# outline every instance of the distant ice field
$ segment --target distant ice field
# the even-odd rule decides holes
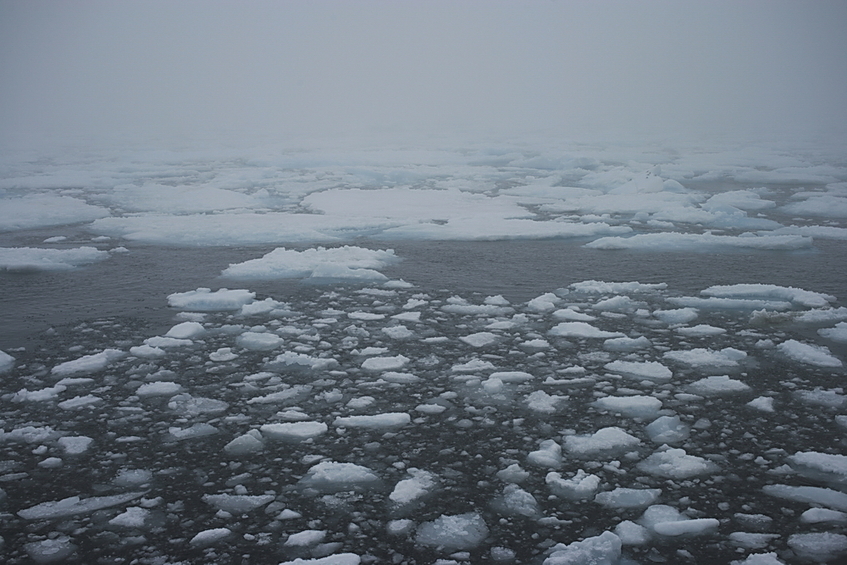
[[[847,160],[836,146],[628,146],[525,142],[416,149],[232,149],[4,155],[0,171],[0,532],[0,556],[5,563],[111,562],[170,563],[545,563],[837,563],[847,556],[847,399],[843,390],[847,357]]]

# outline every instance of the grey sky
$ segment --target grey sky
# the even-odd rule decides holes
[[[601,132],[670,135],[847,130],[847,2],[721,1],[423,1],[418,1],[156,2],[0,0],[0,135],[6,143],[48,135],[158,138],[265,134],[287,141],[302,135],[413,135],[423,132],[501,132],[548,129],[570,137]]]

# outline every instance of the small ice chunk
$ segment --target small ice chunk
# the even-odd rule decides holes
[[[115,349],[107,349],[99,353],[91,355],[87,355],[80,358],[62,363],[52,368],[51,374],[56,377],[64,377],[75,374],[96,372],[104,369],[111,364],[127,355],[125,352]]]
[[[662,406],[661,400],[651,396],[625,396],[617,397],[609,396],[597,400],[592,405],[602,410],[622,414],[629,417],[647,419],[656,417]]]
[[[721,376],[712,376],[693,382],[686,387],[686,390],[691,393],[703,396],[715,396],[727,394],[745,393],[751,390],[749,386],[738,380],[732,379],[726,374]]]
[[[608,351],[625,352],[629,352],[652,347],[652,343],[646,336],[641,336],[637,338],[624,337],[608,339],[604,341],[603,348]]]
[[[761,396],[750,401],[746,405],[754,409],[764,412],[771,413],[775,413],[774,402],[774,398]]]
[[[551,548],[549,556],[544,560],[543,565],[615,565],[620,561],[622,543],[620,538],[614,533],[607,531],[598,536],[591,537],[567,545],[560,543]]]
[[[537,390],[527,396],[526,401],[529,408],[531,411],[547,414],[551,414],[557,411],[559,407],[564,401],[565,397],[555,395],[551,395],[542,390]]]
[[[0,373],[6,372],[12,368],[15,361],[14,357],[0,350]]]
[[[197,290],[172,294],[167,297],[169,306],[173,308],[202,312],[227,311],[240,310],[243,305],[250,303],[255,299],[255,293],[242,289],[231,290],[223,288],[213,292],[208,288],[198,288]]]
[[[601,330],[585,322],[576,321],[572,322],[563,322],[558,324],[548,331],[549,334],[555,337],[561,337],[603,339],[625,337],[624,333],[618,332],[612,332]]]
[[[475,513],[468,513],[459,515],[443,515],[435,520],[421,524],[417,530],[416,540],[418,544],[434,547],[440,547],[448,551],[457,551],[474,549],[485,540],[489,533],[489,529],[480,515]]]
[[[669,444],[671,445],[680,443],[688,439],[690,435],[690,430],[688,426],[682,423],[679,416],[661,416],[646,426],[645,431],[652,441],[658,445]]]
[[[638,522],[650,531],[659,535],[673,537],[699,535],[714,531],[721,524],[717,519],[709,518],[692,519],[679,513],[678,509],[665,505],[654,505],[647,508]]]
[[[822,508],[810,508],[804,512],[800,517],[800,521],[803,523],[812,524],[825,523],[842,524],[847,523],[847,513],[839,511]]]
[[[23,547],[32,560],[40,565],[54,563],[63,562],[75,552],[77,548],[67,536],[59,536],[54,538],[50,538],[40,541],[27,543]]]
[[[374,415],[362,415],[343,417],[337,417],[333,423],[334,426],[357,428],[378,429],[392,429],[402,427],[411,423],[411,416],[407,413],[383,413]]]
[[[140,397],[167,396],[172,396],[178,393],[183,388],[178,383],[166,381],[156,381],[158,382],[145,383],[136,389],[135,394]]]
[[[322,492],[334,492],[373,487],[380,483],[379,477],[369,468],[351,463],[343,463],[328,461],[323,461],[310,468],[306,474],[299,482],[300,486],[317,489]]]
[[[316,545],[323,542],[327,535],[327,530],[309,530],[305,530],[289,535],[287,539],[283,545],[286,547],[306,547]]]
[[[570,308],[566,308],[560,309],[552,313],[552,317],[555,319],[565,321],[591,322],[597,319],[596,317]]]
[[[785,565],[785,563],[777,557],[777,553],[773,552],[768,552],[770,553],[752,554],[748,555],[747,558],[742,561],[732,561],[730,565]]]
[[[250,430],[249,432],[235,438],[224,446],[224,451],[231,456],[242,456],[249,455],[260,452],[264,449],[264,442],[260,432],[257,430]]]
[[[596,495],[594,499],[595,502],[609,508],[626,509],[646,507],[654,503],[662,493],[661,489],[638,489],[619,487],[611,491],[601,492]]]
[[[719,469],[717,465],[700,457],[688,455],[684,449],[675,448],[656,452],[637,464],[637,468],[642,471],[657,476],[673,479],[684,479],[715,472]]]
[[[414,468],[406,470],[410,477],[402,480],[397,483],[388,498],[396,504],[401,505],[409,504],[425,496],[431,492],[437,484],[435,476],[429,472]]]
[[[686,337],[705,337],[718,335],[726,333],[726,329],[705,324],[700,324],[692,327],[677,327],[674,331]]]
[[[317,437],[327,432],[328,427],[324,422],[308,421],[301,421],[299,422],[293,422],[266,424],[261,426],[260,430],[263,435],[271,439],[276,439],[290,441],[302,441]]]
[[[536,500],[530,493],[522,489],[517,484],[508,484],[503,488],[503,493],[492,501],[492,505],[495,510],[502,515],[511,516],[522,516],[530,518],[535,518],[540,517],[542,513]]]
[[[847,322],[839,322],[832,328],[824,328],[818,330],[818,334],[825,338],[842,343],[847,343]],[[2,360],[0,360],[0,365],[2,365]]]
[[[236,515],[246,514],[273,501],[276,497],[271,494],[257,495],[221,494],[213,495],[209,494],[203,496],[203,501],[217,509]]]
[[[687,307],[686,308],[682,308],[666,310],[658,310],[653,312],[653,316],[666,323],[667,324],[683,324],[692,321],[698,317],[698,312],[695,308]]]
[[[583,500],[591,498],[598,490],[601,480],[599,476],[587,473],[580,468],[575,475],[569,479],[563,479],[560,473],[551,471],[545,476],[545,481],[552,493],[558,496],[571,500]]]
[[[358,555],[350,553],[340,553],[321,558],[307,559],[298,558],[292,561],[281,562],[279,565],[358,565],[361,563],[361,559]]]
[[[396,355],[398,356],[372,357],[365,360],[362,364],[362,369],[369,371],[390,371],[399,369],[406,365],[411,360],[403,355]]]
[[[190,545],[196,547],[205,547],[210,546],[225,540],[230,537],[233,533],[230,529],[222,527],[204,530],[196,534],[189,542]]]
[[[18,511],[19,516],[28,520],[49,520],[89,513],[102,509],[120,505],[140,497],[145,493],[132,492],[117,495],[99,496],[83,498],[76,496],[66,498],[61,500],[41,503],[29,508]]]
[[[809,452],[797,452],[793,455],[788,457],[788,463],[799,473],[814,480],[824,482],[841,487],[847,487],[847,456],[839,454],[832,454],[808,451]]]
[[[473,347],[479,348],[488,346],[498,341],[498,337],[496,334],[489,332],[480,332],[460,337],[459,340]]]
[[[87,451],[94,439],[86,436],[67,436],[65,437],[61,437],[56,441],[62,448],[66,455],[78,455]]]
[[[523,469],[519,464],[514,463],[497,472],[496,476],[501,480],[505,482],[518,484],[530,477],[530,473]]]
[[[655,381],[662,382],[670,380],[673,375],[672,371],[662,364],[655,361],[642,362],[622,361],[619,360],[608,363],[604,366],[607,371],[618,373],[631,377],[639,379],[647,379]]]
[[[142,528],[152,511],[141,507],[128,507],[125,512],[122,513],[109,520],[109,525],[131,528]]]
[[[784,342],[777,345],[777,349],[782,353],[791,359],[803,363],[823,367],[828,367],[835,368],[844,365],[841,360],[833,356],[827,347],[809,344],[805,344],[792,339]]]
[[[629,520],[624,520],[615,527],[615,534],[620,538],[622,545],[633,545],[637,546],[644,545],[649,541],[651,536],[647,528]]]
[[[543,440],[538,450],[530,452],[527,457],[527,462],[534,465],[550,468],[559,468],[562,463],[561,446],[553,440]]]
[[[201,323],[194,321],[186,321],[172,327],[165,335],[165,337],[180,339],[192,339],[203,335],[207,332]]]
[[[689,350],[679,351],[668,351],[663,354],[664,357],[676,362],[698,368],[706,367],[711,368],[717,368],[736,367],[740,361],[748,357],[745,352],[729,347],[718,351],[702,348],[694,348]]]
[[[283,345],[284,339],[274,333],[264,332],[256,332],[248,331],[239,335],[236,339],[236,344],[240,347],[251,350],[258,351],[269,351],[277,348]]]
[[[847,554],[847,536],[842,534],[827,532],[794,534],[789,537],[788,542],[789,547],[802,559],[818,562],[827,562],[832,561]]]
[[[847,512],[847,494],[831,489],[819,487],[803,486],[794,486],[776,484],[772,485],[765,485],[762,489],[766,494],[780,498],[797,502],[820,505],[844,512]]]
[[[640,445],[640,440],[617,427],[607,427],[599,430],[593,434],[566,436],[564,446],[570,455],[580,458],[607,456],[626,451]]]

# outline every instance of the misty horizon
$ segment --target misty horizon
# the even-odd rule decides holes
[[[8,147],[77,138],[98,141],[147,139],[165,143],[196,139],[289,141],[308,138],[367,138],[405,141],[428,135],[515,135],[541,131],[569,137],[836,135],[847,130],[847,64],[847,38],[840,29],[847,18],[847,5],[836,2],[797,3],[787,2],[647,2],[461,2],[293,2],[67,3],[2,1],[0,9],[0,141]]]

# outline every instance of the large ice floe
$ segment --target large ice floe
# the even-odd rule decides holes
[[[693,262],[735,257],[735,266],[768,256],[775,270],[843,245],[847,173],[842,157],[777,148],[638,148],[564,144],[543,146],[470,144],[452,148],[343,151],[258,149],[247,155],[238,152],[122,154],[116,151],[15,162],[0,177],[0,276],[9,281],[91,280],[140,250],[200,247],[198,257],[220,247],[236,250],[200,283],[168,283],[152,316],[101,317],[97,310],[41,334],[38,346],[0,350],[0,561],[7,563],[132,563],[145,564],[272,563],[305,565],[526,563],[536,565],[687,563],[799,564],[847,560],[847,395],[844,391],[847,311],[834,276],[787,281],[700,269],[682,288],[663,278],[590,280],[580,273],[519,300],[503,289],[480,293],[434,284],[398,280],[409,249],[425,245],[433,259],[423,269],[442,274],[441,258],[455,241],[563,240],[600,266],[612,256],[666,268],[683,255]],[[521,291],[539,286],[527,273],[515,273]],[[143,266],[118,282],[144,279]],[[536,260],[551,265],[559,249]],[[507,261],[490,269],[514,269]]]
[[[835,562],[847,554],[847,462],[832,441],[847,429],[841,355],[814,343],[816,324],[803,319],[840,308],[833,296],[788,287],[736,285],[705,289],[700,296],[774,299],[774,310],[673,308],[684,297],[666,285],[586,281],[559,288],[521,304],[495,297],[419,289],[390,282],[375,286],[306,287],[283,301],[244,289],[196,289],[163,296],[178,320],[164,335],[110,341],[107,333],[75,331],[51,340],[74,344],[56,358],[4,357],[2,446],[6,516],[2,532],[9,563],[123,555],[191,563],[220,562],[245,555],[263,562],[302,563],[424,562],[441,563],[645,563],[701,556],[712,562]],[[589,322],[561,322],[564,312],[604,312],[609,304],[637,304],[637,314],[597,316]],[[724,332],[679,333],[688,324],[707,324]],[[604,347],[602,339],[638,341],[638,347]],[[390,337],[399,322],[411,331],[403,340]],[[545,348],[522,346],[548,335]],[[468,336],[490,334],[484,345]],[[704,340],[709,347],[693,347],[689,340]]]

